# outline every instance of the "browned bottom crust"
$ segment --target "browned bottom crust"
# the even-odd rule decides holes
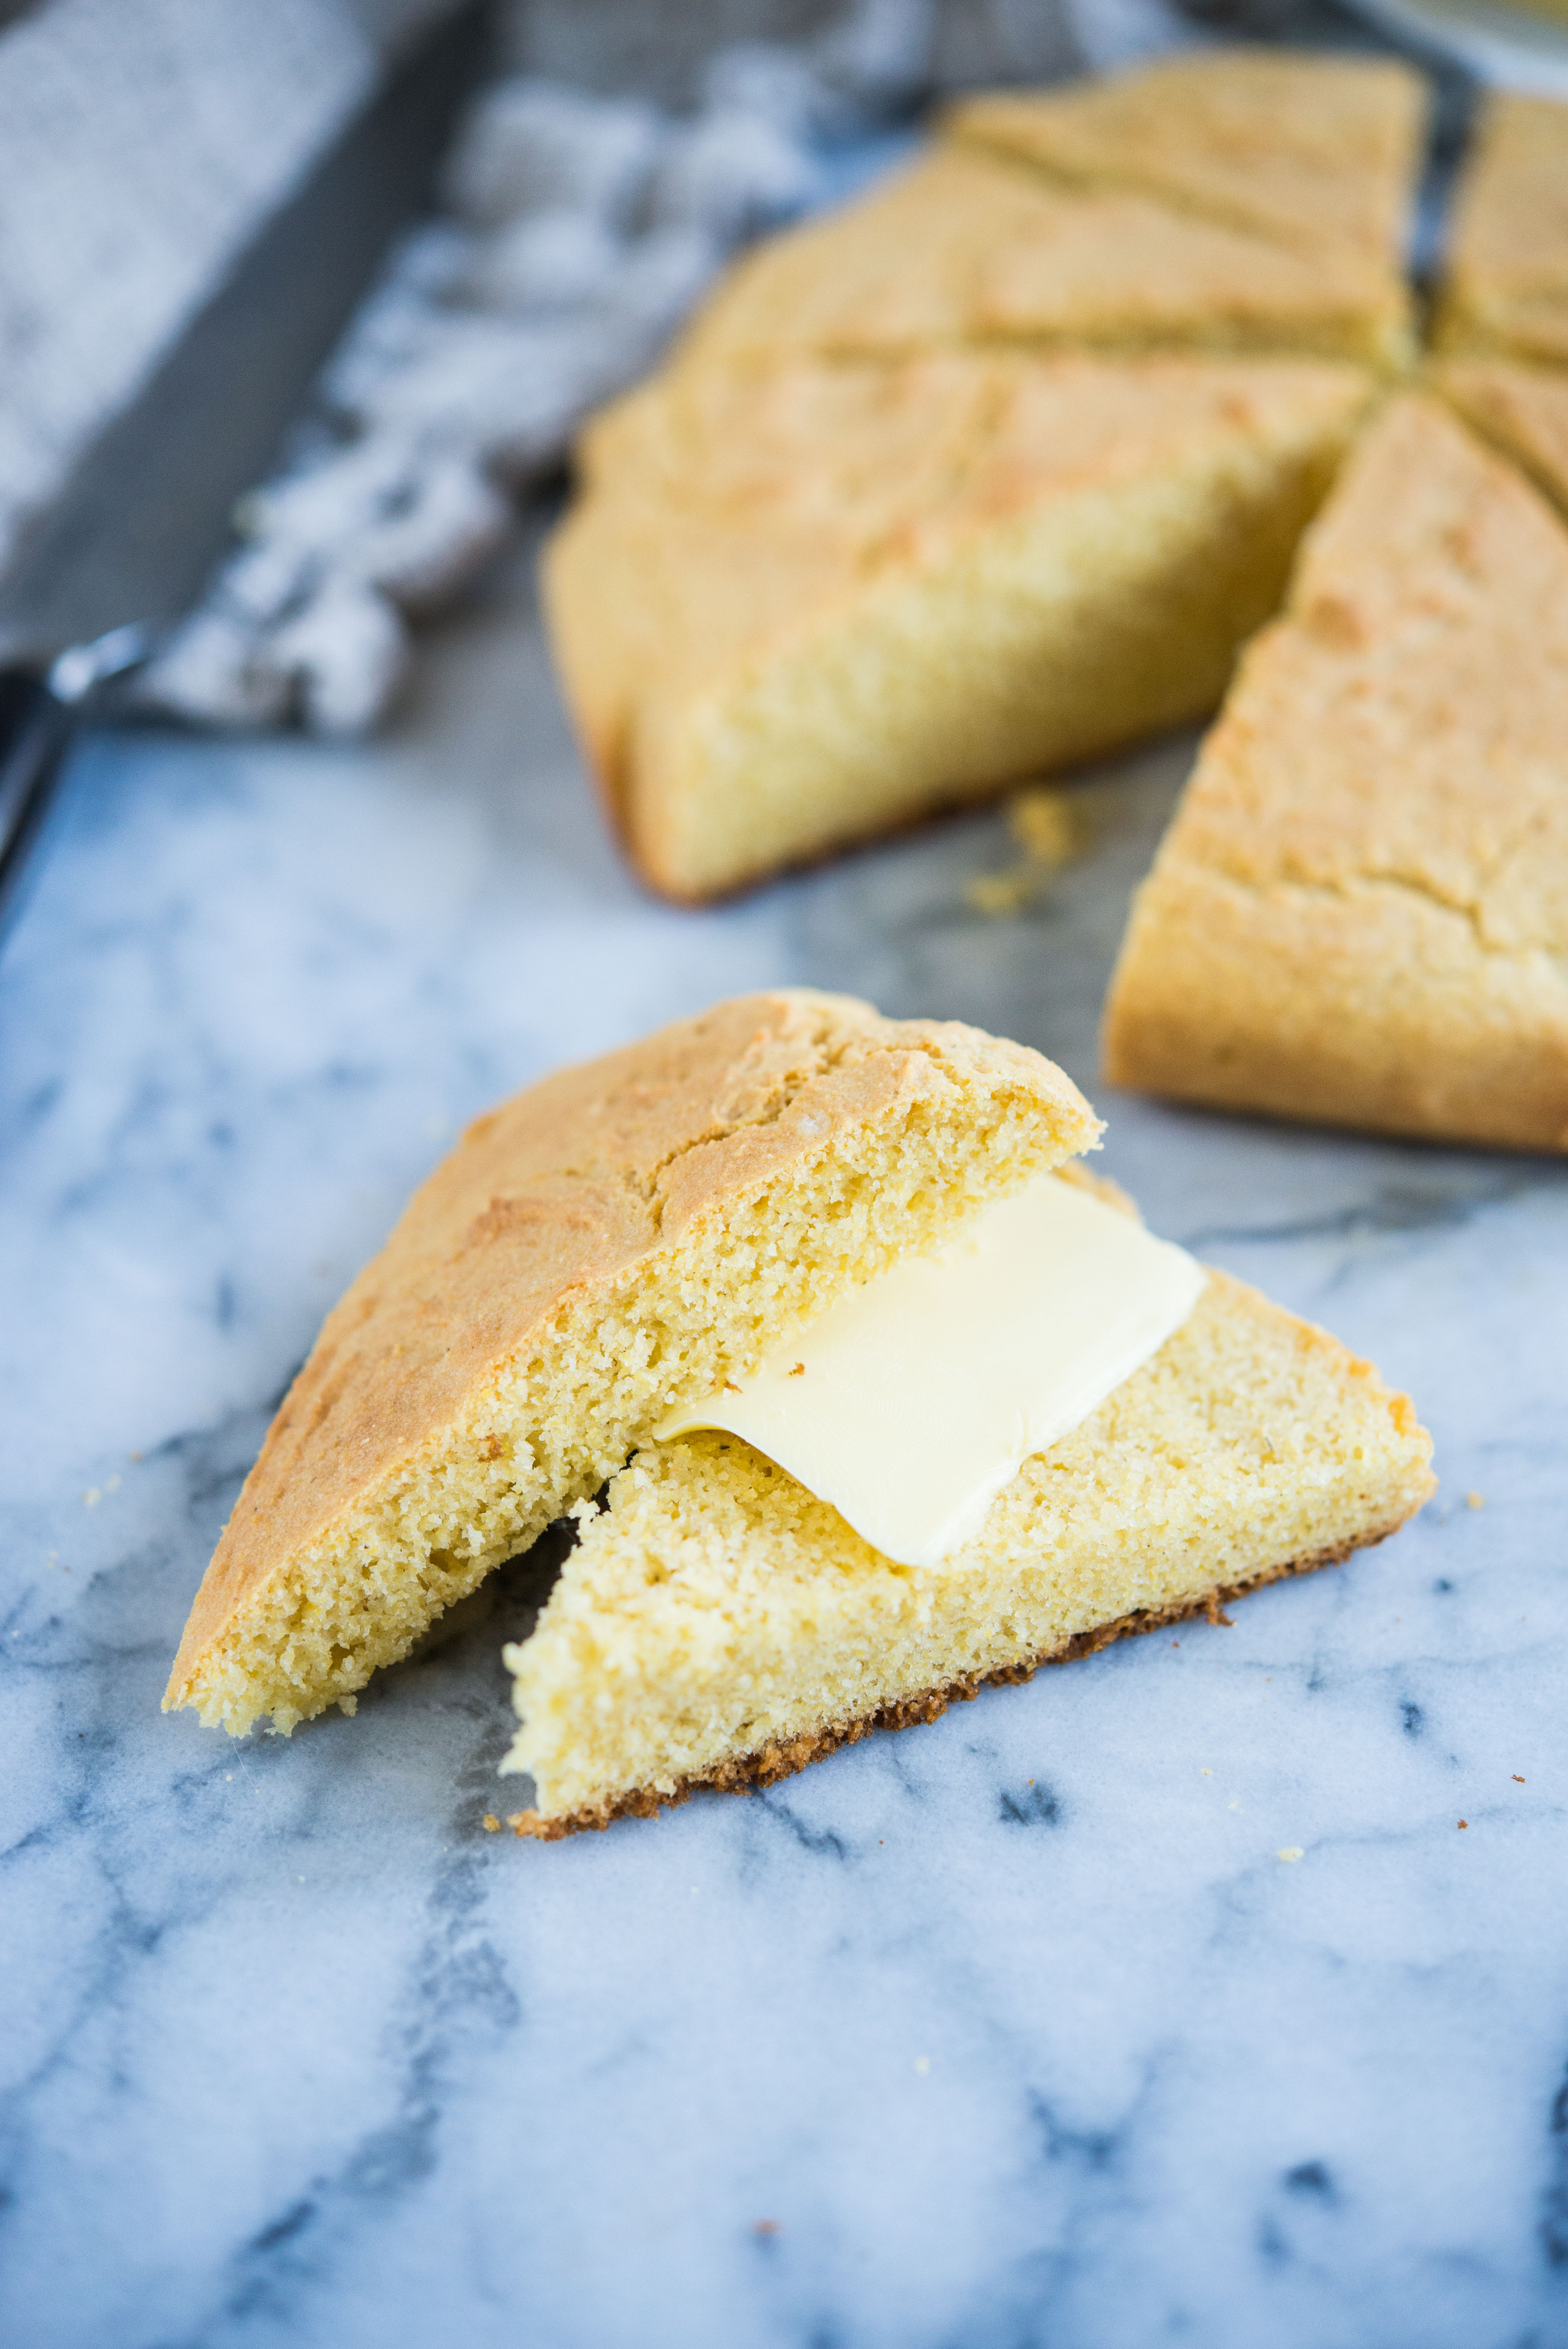
[[[743,1794],[770,1785],[880,1728],[901,1729],[937,1720],[953,1702],[972,1702],[983,1685],[1024,1683],[1043,1665],[1066,1662],[1097,1651],[1121,1638],[1146,1633],[1202,1614],[1211,1622],[1228,1623],[1224,1604],[1274,1580],[1342,1563],[1356,1551],[1373,1546],[1399,1530],[1403,1518],[1347,1542],[1273,1567],[1232,1586],[1217,1586],[1206,1593],[1162,1609],[1138,1610],[1074,1636],[1049,1652],[986,1673],[963,1676],[942,1687],[885,1705],[843,1723],[830,1724],[681,1780],[669,1794],[641,1787],[555,1817],[545,1817],[532,1808],[507,1817],[518,1837],[553,1841],[576,1832],[603,1829],[621,1816],[651,1816],[704,1789]]]

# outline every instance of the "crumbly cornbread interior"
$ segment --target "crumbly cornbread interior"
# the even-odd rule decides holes
[[[1277,605],[1298,535],[1326,492],[1372,389],[1361,370],[1327,362],[1044,358],[949,353],[883,367],[804,363],[758,378],[678,371],[612,409],[584,446],[585,496],[552,543],[545,575],[557,657],[594,766],[638,865],[668,895],[701,899],[1027,775],[1203,714],[1220,698],[1239,645]]]
[[[747,1371],[781,1335],[902,1255],[939,1244],[984,1205],[1093,1143],[1099,1124],[1069,1081],[1037,1055],[951,1023],[884,1021],[852,999],[797,991],[735,1002],[536,1089],[478,1123],[335,1310],[273,1425],[199,1593],[165,1700],[241,1733],[265,1713],[281,1731],[361,1688],[376,1668],[404,1654],[434,1617],[624,1464],[665,1412]]]
[[[530,1640],[507,1651],[522,1723],[506,1767],[532,1775],[536,1805],[513,1821],[521,1833],[546,1836],[604,1825],[620,1810],[650,1810],[707,1781],[733,1785],[778,1774],[903,1705],[924,1718],[922,1698],[1053,1658],[1107,1625],[1135,1630],[1223,1590],[1338,1557],[1394,1530],[1431,1491],[1430,1444],[1410,1404],[1332,1338],[1223,1275],[1214,1274],[1184,1327],[1073,1433],[1024,1464],[972,1543],[938,1568],[903,1568],[877,1553],[830,1508],[738,1438],[707,1433],[645,1449],[612,1483],[604,1507],[581,1510],[581,1534]]]

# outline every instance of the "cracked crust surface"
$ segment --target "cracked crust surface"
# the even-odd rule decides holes
[[[737,999],[594,1062],[560,1071],[479,1120],[414,1197],[388,1241],[334,1310],[275,1419],[198,1593],[166,1696],[239,1732],[267,1711],[281,1728],[347,1696],[409,1646],[433,1617],[620,1466],[676,1392],[693,1401],[835,1289],[962,1219],[985,1198],[1092,1144],[1099,1126],[1072,1083],[1040,1055],[954,1023],[884,1021],[865,1003],[803,989]]]
[[[642,1787],[562,1816],[547,1816],[533,1808],[508,1816],[506,1822],[519,1837],[552,1842],[583,1831],[601,1831],[623,1816],[652,1817],[703,1791],[748,1794],[770,1786],[881,1729],[896,1730],[934,1722],[954,1702],[973,1701],[984,1685],[1021,1685],[1044,1667],[1076,1661],[1119,1641],[1197,1617],[1228,1624],[1224,1606],[1272,1582],[1345,1562],[1355,1551],[1374,1546],[1399,1529],[1400,1520],[1310,1555],[1300,1557],[1164,1608],[1135,1611],[1072,1636],[1047,1652],[982,1673],[961,1676],[946,1684],[766,1747],[678,1781],[672,1793]]]
[[[1375,422],[1303,545],[1286,612],[1249,651],[1134,909],[1107,1009],[1106,1068],[1111,1081],[1227,1107],[1512,1148],[1568,1150],[1568,531],[1527,482],[1431,399],[1406,394]]]

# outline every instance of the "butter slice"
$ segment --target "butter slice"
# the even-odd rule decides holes
[[[1188,1317],[1207,1278],[1194,1258],[1083,1189],[1048,1174],[984,1210],[961,1237],[933,1256],[905,1259],[847,1296],[768,1358],[744,1382],[669,1414],[655,1433],[660,1442],[704,1427],[742,1436],[833,1507],[882,1554],[906,1566],[935,1566],[977,1532],[992,1502],[1026,1458],[1066,1436],[1154,1353]]]

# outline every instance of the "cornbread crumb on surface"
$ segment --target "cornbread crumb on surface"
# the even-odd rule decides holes
[[[606,1507],[590,1514],[531,1640],[507,1651],[521,1723],[508,1765],[533,1776],[536,1805],[514,1818],[518,1832],[547,1838],[628,1812],[648,1813],[699,1785],[768,1784],[876,1726],[926,1721],[988,1680],[1026,1679],[1036,1666],[1198,1611],[1216,1615],[1231,1592],[1336,1557],[1393,1531],[1430,1492],[1429,1442],[1409,1405],[1334,1340],[1216,1273],[1184,1327],[1071,1435],[1027,1463],[995,1504],[980,1536],[940,1568],[904,1568],[874,1552],[835,1512],[739,1440],[708,1433],[645,1449],[611,1485]]]
[[[608,410],[584,446],[583,492],[546,554],[546,598],[566,694],[612,817],[645,877],[677,900],[703,899],[1213,709],[1239,646],[1278,604],[1298,535],[1323,497],[1372,391],[1355,367],[1283,359],[1021,357],[954,350],[878,367],[807,361],[767,372],[676,369]]]
[[[1437,402],[1411,393],[1394,401],[1364,438],[1301,552],[1285,615],[1252,646],[1134,907],[1107,1007],[1106,1068],[1111,1081],[1229,1107],[1507,1147],[1561,1152],[1568,1142],[1568,530],[1513,468],[1490,454]]]
[[[984,1205],[1095,1142],[1099,1125],[1069,1080],[1037,1054],[954,1023],[887,1021],[853,999],[788,990],[736,999],[594,1062],[559,1072],[474,1123],[334,1311],[273,1423],[199,1591],[165,1697],[239,1734],[265,1714],[283,1731],[362,1687],[376,1668],[404,1654],[433,1618],[617,1471],[668,1410],[748,1370],[788,1330],[904,1253],[940,1244]]]

